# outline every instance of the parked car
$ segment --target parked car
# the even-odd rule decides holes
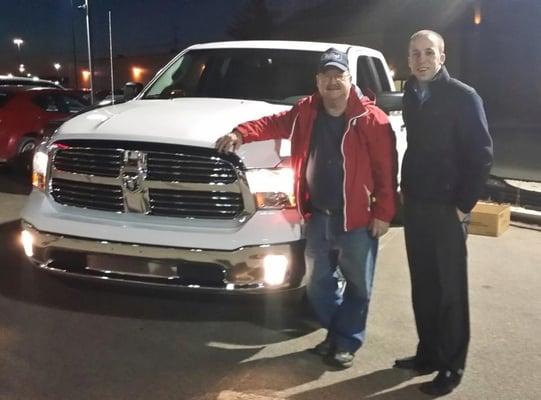
[[[34,77],[35,78],[21,77],[4,75],[0,75],[0,86],[21,86],[44,87],[49,87],[58,88],[62,89],[64,87],[59,84],[49,80],[45,80]]]
[[[69,89],[78,96],[82,98],[86,103],[90,104],[91,102],[91,94],[90,89],[86,88],[74,89]]]
[[[30,165],[31,156],[35,147],[41,139],[45,127],[51,120],[63,120],[88,106],[87,102],[74,92],[70,90],[57,88],[46,88],[19,86],[0,86],[0,163],[22,164],[25,168]]]
[[[101,105],[111,105],[113,102],[113,93],[109,90],[102,90],[95,93],[95,103],[99,103]],[[123,102],[123,89],[114,89],[114,102],[115,104]]]

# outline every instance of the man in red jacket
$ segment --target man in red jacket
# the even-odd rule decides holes
[[[291,160],[295,175],[295,193],[299,210],[306,223],[306,245],[305,256],[307,275],[307,295],[322,326],[328,330],[326,339],[312,350],[345,369],[352,365],[355,352],[363,345],[368,307],[372,285],[379,237],[386,233],[395,212],[396,170],[396,156],[393,133],[386,114],[365,97],[360,97],[353,86],[346,54],[331,47],[322,55],[316,77],[318,92],[299,101],[291,110],[239,125],[230,133],[217,140],[216,147],[219,152],[236,151],[243,143],[271,139],[291,139]],[[346,281],[346,287],[343,296],[337,285],[336,270],[338,266]]]

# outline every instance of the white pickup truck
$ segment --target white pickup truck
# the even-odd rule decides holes
[[[315,75],[320,54],[331,46],[347,53],[354,83],[365,93],[370,91],[383,101],[382,108],[399,110],[400,97],[385,93],[395,91],[389,68],[380,52],[367,48],[342,44],[278,41],[247,41],[201,44],[187,48],[166,65],[134,99],[125,103],[92,110],[65,122],[51,138],[37,149],[34,157],[33,190],[22,212],[22,239],[26,255],[40,268],[56,274],[116,282],[231,292],[265,292],[300,287],[304,274],[302,221],[295,207],[292,172],[288,167],[289,141],[268,141],[243,145],[237,154],[223,155],[214,150],[215,141],[239,123],[286,110],[299,99],[315,91]],[[405,149],[405,136],[399,111],[390,112],[400,157]]]

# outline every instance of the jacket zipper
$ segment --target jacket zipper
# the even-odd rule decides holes
[[[350,118],[348,122],[348,127],[343,136],[341,146],[341,150],[343,158],[343,169],[344,173],[343,182],[343,192],[344,206],[343,210],[344,220],[344,231],[347,232],[347,209],[346,186],[346,159],[344,149],[344,145],[345,139],[347,135],[350,130],[352,125],[357,119],[362,117],[369,113],[369,109],[363,113],[357,116]]]

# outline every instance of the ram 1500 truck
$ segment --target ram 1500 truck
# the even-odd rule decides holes
[[[216,139],[227,133],[239,123],[289,109],[297,100],[316,91],[315,76],[321,53],[332,46],[348,54],[353,82],[365,93],[374,92],[383,106],[401,101],[390,93],[395,89],[388,65],[380,52],[368,48],[341,44],[279,41],[246,41],[202,44],[188,47],[166,65],[134,99],[125,103],[91,110],[67,121],[34,153],[33,190],[22,212],[22,239],[26,255],[40,268],[56,274],[118,282],[235,292],[266,292],[301,287],[304,273],[302,223],[295,204],[292,172],[288,165],[289,142],[285,140],[260,142],[243,145],[236,154],[219,154],[213,149]],[[401,117],[395,112],[391,119],[396,134],[399,155],[406,146]]]

